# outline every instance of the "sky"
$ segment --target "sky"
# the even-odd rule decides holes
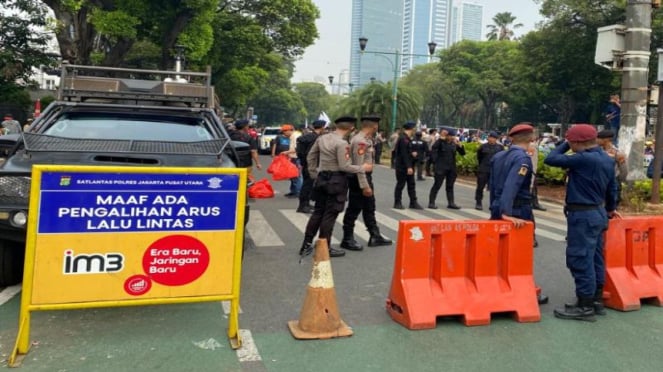
[[[321,15],[316,24],[318,29],[319,37],[314,44],[307,48],[304,55],[295,65],[296,69],[292,81],[297,82],[313,81],[326,82],[329,75],[339,76],[342,70],[349,69],[350,56],[352,0],[312,0],[320,10]],[[538,11],[539,7],[531,0],[473,0],[484,5],[483,28],[487,34],[487,25],[493,24],[492,19],[496,13],[509,12],[516,16],[516,23],[522,23],[523,27],[515,30],[517,36],[534,29],[536,24],[543,19]]]

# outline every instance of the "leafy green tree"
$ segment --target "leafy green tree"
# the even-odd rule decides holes
[[[306,115],[306,110],[300,96],[290,86],[289,80],[290,76],[290,72],[284,68],[276,72],[271,74],[270,79],[266,81],[265,85],[261,86],[256,95],[248,101],[248,105],[254,107],[255,112],[258,116],[260,122],[269,125],[279,125],[285,123],[290,123],[296,125],[300,125],[304,123]]]
[[[514,36],[514,31],[515,29],[523,27],[523,24],[521,23],[514,24],[516,17],[509,12],[502,12],[496,14],[493,18],[494,24],[488,25],[489,32],[485,35],[490,41],[497,40],[512,40]]]
[[[330,102],[330,96],[323,84],[310,82],[294,84],[294,90],[299,94],[300,98],[303,103],[307,113],[306,118],[309,123],[317,119],[321,111],[324,111],[328,109]]]

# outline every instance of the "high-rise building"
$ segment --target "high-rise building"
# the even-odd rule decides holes
[[[475,1],[462,1],[453,7],[451,13],[452,17],[451,22],[450,45],[462,40],[473,40],[478,41],[482,40],[483,33],[482,25],[483,9],[483,5]]]
[[[404,54],[401,65],[402,72],[406,72],[416,65],[429,62],[430,58],[426,57],[429,54],[428,43],[432,41],[436,43],[438,49],[444,49],[448,46],[450,27],[449,19],[450,20],[452,4],[452,0],[405,0],[404,4],[403,19],[403,38],[402,51]],[[407,54],[414,54],[423,55],[424,57],[407,56]]]
[[[393,80],[394,69],[400,70],[400,66],[394,66],[395,60],[395,55],[377,55],[369,53],[359,53],[358,38],[363,37],[368,38],[368,45],[366,49],[382,52],[393,53],[402,46],[402,35],[404,0],[353,0],[352,10],[351,50],[350,73],[350,83],[357,87],[365,84],[373,79],[385,82]]]

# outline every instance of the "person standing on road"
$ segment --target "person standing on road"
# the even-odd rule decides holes
[[[534,210],[544,211],[548,210],[545,207],[541,206],[538,197],[537,174],[539,156],[538,158],[538,148],[536,139],[535,135],[530,143],[527,152],[531,159],[532,163],[532,182],[531,186],[532,202],[532,206]]]
[[[368,247],[391,245],[392,241],[384,237],[380,233],[375,214],[376,207],[372,177],[372,172],[368,171],[364,173],[348,174],[349,184],[349,192],[348,203],[343,220],[343,239],[340,246],[345,249],[357,251],[361,251],[364,247],[354,239],[354,230],[355,222],[361,212],[365,224],[370,234]],[[369,164],[373,162],[374,149],[372,139],[378,128],[380,117],[376,115],[368,115],[361,118],[361,130],[351,139],[351,157],[353,165]]]
[[[230,139],[234,141],[238,141],[246,143],[249,145],[251,158],[257,169],[262,169],[259,159],[258,152],[258,145],[257,140],[252,137],[249,133],[249,121],[244,119],[245,120],[237,120],[234,125],[236,129],[230,133]],[[252,166],[248,166],[250,172]]]
[[[522,227],[527,221],[531,221],[535,224],[532,206],[530,189],[531,181],[533,175],[531,157],[526,153],[533,136],[534,130],[532,125],[521,123],[513,127],[509,132],[511,145],[508,151],[502,151],[495,154],[491,160],[490,167],[491,176],[489,180],[491,220],[506,220],[514,223],[516,228]],[[542,294],[537,286],[537,303],[542,304],[548,303],[548,297]],[[534,237],[534,247],[537,241]]]
[[[475,193],[475,198],[476,204],[475,209],[479,210],[483,210],[482,202],[484,190],[488,184],[490,173],[490,162],[493,156],[497,153],[505,149],[502,145],[497,143],[498,135],[495,131],[491,131],[488,136],[487,141],[478,148],[477,153],[478,166],[477,179],[477,187]]]
[[[386,140],[384,136],[384,131],[380,130],[376,133],[375,139],[375,143],[374,145],[375,151],[374,155],[375,159],[374,158],[375,164],[379,165],[381,162],[382,151]]]
[[[613,159],[615,160],[615,172],[617,188],[617,201],[616,207],[618,207],[621,200],[621,184],[626,181],[628,173],[627,160],[626,154],[617,148],[612,142],[615,136],[614,131],[607,129],[598,133],[597,138],[597,142],[602,149]]]
[[[433,166],[432,155],[431,157],[432,146],[437,139],[437,129],[433,128],[428,130],[428,135],[424,137],[424,141],[427,146],[427,154],[424,169],[425,167],[425,175],[428,177],[432,177],[431,169]]]
[[[430,191],[428,208],[433,209],[437,209],[436,198],[442,183],[446,181],[446,187],[445,187],[448,204],[448,209],[461,209],[455,202],[454,197],[454,184],[457,176],[456,157],[456,153],[464,156],[466,152],[463,145],[455,135],[455,129],[447,128],[441,130],[439,138],[432,147],[431,154],[434,164],[434,183]]]
[[[313,209],[310,204],[312,190],[314,181],[311,177],[308,170],[307,156],[315,141],[322,133],[325,129],[326,121],[322,120],[317,120],[312,123],[313,130],[297,138],[296,151],[297,157],[300,161],[302,169],[301,170],[303,181],[299,196],[299,205],[296,211],[300,213],[312,213]]]
[[[280,154],[287,154],[291,162],[299,168],[299,176],[291,179],[290,192],[284,195],[285,196],[291,198],[298,198],[302,185],[303,181],[301,173],[301,165],[296,154],[296,141],[298,136],[294,135],[294,127],[290,124],[285,124],[281,126],[281,133],[274,138],[271,148],[271,152],[272,158]]]
[[[414,160],[418,154],[412,151],[411,141],[416,123],[412,122],[406,122],[403,126],[403,130],[395,144],[394,155],[395,159],[394,164],[397,183],[396,184],[394,194],[394,209],[405,209],[402,203],[402,191],[407,183],[407,190],[410,201],[409,208],[416,209],[423,209],[417,201],[415,180],[414,177]]]
[[[594,314],[605,315],[602,299],[605,280],[605,266],[603,252],[604,244],[603,235],[608,227],[608,218],[620,217],[616,210],[616,191],[615,162],[597,144],[597,131],[592,125],[580,124],[574,126],[567,131],[565,141],[550,152],[544,161],[548,165],[568,169],[568,178],[565,211],[567,219],[567,237],[566,264],[575,281],[577,301],[554,310],[554,314],[557,318],[591,321],[596,321]],[[574,152],[570,155],[565,154],[570,150]]]
[[[396,152],[396,144],[400,136],[401,132],[400,130],[395,130],[390,136],[388,141],[389,147],[391,150],[391,154],[390,167],[395,170]]]
[[[331,238],[335,222],[338,215],[344,208],[348,193],[348,174],[371,172],[373,167],[372,162],[359,165],[353,165],[350,160],[350,147],[346,138],[353,129],[357,120],[354,116],[344,116],[335,120],[336,128],[334,132],[320,136],[314,143],[307,157],[308,171],[315,180],[313,197],[315,201],[314,211],[307,224],[303,242],[299,252],[301,257],[310,254],[313,249],[312,241],[315,235],[319,230],[319,238],[327,240],[330,257],[345,256],[345,251],[333,248],[331,244]]]
[[[423,134],[421,131],[417,131],[414,138],[411,142],[412,152],[417,154],[414,160],[414,164],[416,171],[417,178],[415,179],[420,181],[426,179],[423,177],[423,173],[425,160],[428,155],[428,148],[426,144],[423,139]]]

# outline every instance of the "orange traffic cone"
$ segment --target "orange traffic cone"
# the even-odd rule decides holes
[[[323,339],[352,336],[353,332],[340,317],[335,292],[328,248],[328,243],[326,239],[319,239],[316,244],[313,260],[312,276],[307,288],[306,297],[301,311],[299,320],[289,321],[288,326],[294,338],[299,339]]]

